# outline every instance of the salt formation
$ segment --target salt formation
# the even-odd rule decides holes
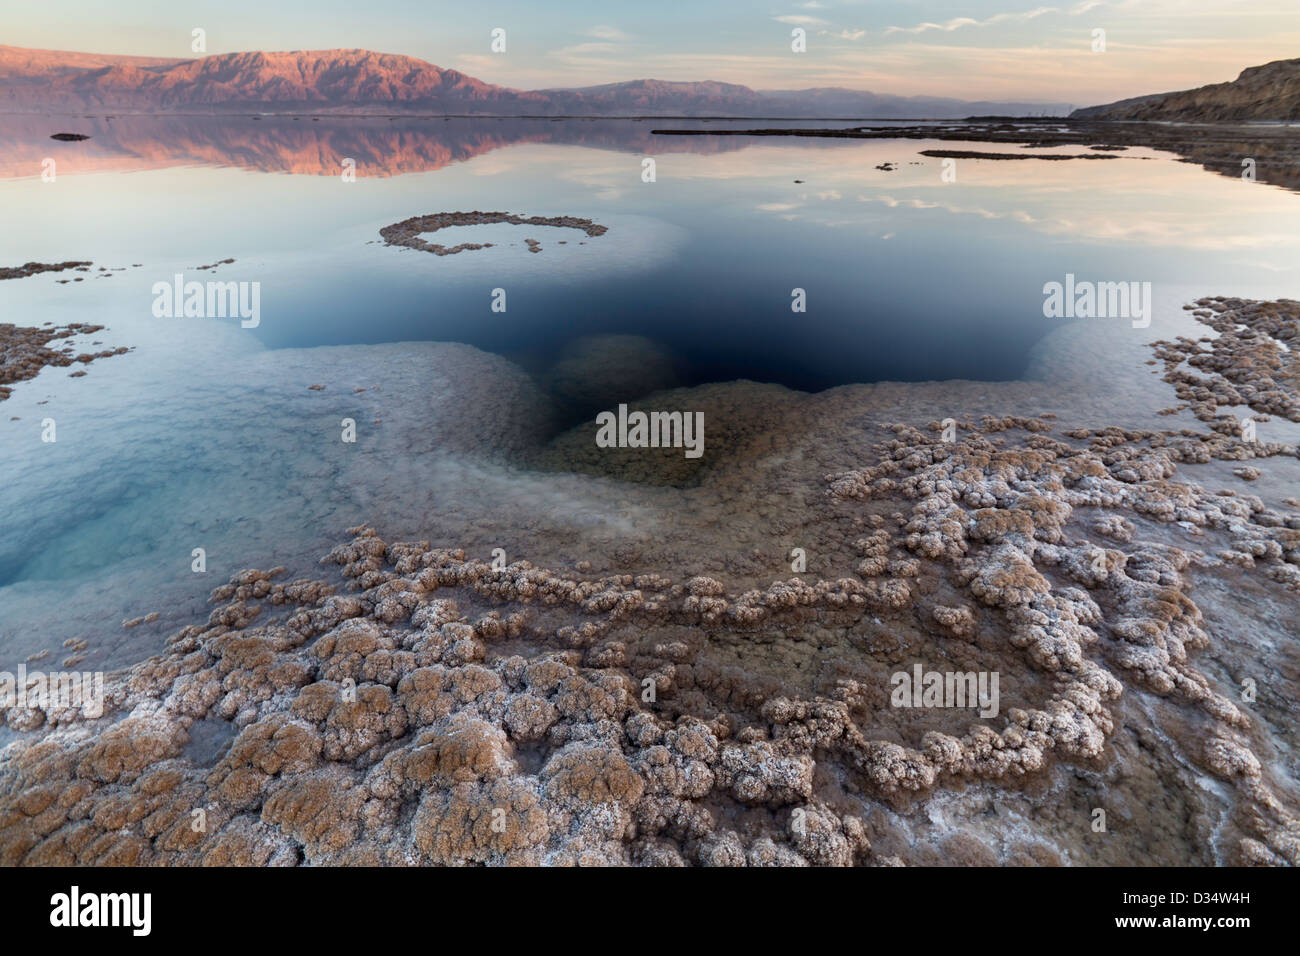
[[[131,349],[124,347],[92,353],[77,353],[71,346],[58,350],[48,347],[52,341],[90,334],[102,330],[105,326],[82,323],[73,323],[64,327],[20,327],[4,322],[0,327],[0,402],[12,395],[11,384],[33,378],[46,366],[65,367],[78,363],[84,366],[97,358],[105,358],[127,353]],[[85,373],[78,371],[70,374],[79,377]]]
[[[464,243],[451,247],[429,242],[420,236],[448,227],[505,223],[520,225],[578,228],[591,237],[605,235],[609,228],[591,220],[572,216],[549,217],[535,216],[527,217],[501,212],[476,212],[437,213],[414,217],[383,227],[379,232],[388,245],[404,246],[440,256],[456,254],[463,251],[490,248],[493,243]],[[536,239],[524,239],[531,253],[541,252],[541,246]]]
[[[1217,333],[1217,337],[1157,343],[1157,354],[1166,364],[1165,380],[1173,384],[1178,395],[1202,421],[1221,423],[1225,418],[1215,416],[1219,406],[1247,406],[1260,413],[1277,415],[1300,423],[1300,329],[1295,318],[1300,302],[1286,299],[1268,303],[1224,297],[1201,299],[1188,309]]]
[[[1180,467],[1224,461],[1266,472],[1297,449],[1213,426],[1209,431],[1063,427],[1046,417],[992,415],[958,422],[954,438],[939,422],[889,423],[874,444],[848,392],[822,400],[820,441],[855,463],[808,482],[782,477],[777,490],[791,527],[839,540],[848,574],[787,574],[754,586],[758,564],[737,559],[735,575],[682,573],[680,563],[624,571],[496,563],[426,541],[389,541],[367,526],[327,554],[321,578],[283,581],[283,569],[245,570],[214,591],[210,618],[173,633],[163,652],[106,681],[106,718],[89,723],[73,712],[9,709],[7,725],[27,734],[0,753],[0,862],[8,864],[533,864],[758,865],[1041,864],[1162,859],[1262,864],[1300,863],[1300,822],[1280,746],[1294,719],[1264,696],[1247,700],[1234,685],[1241,660],[1295,661],[1259,635],[1217,632],[1198,602],[1219,588],[1256,590],[1263,632],[1268,600],[1293,607],[1300,584],[1300,517],[1240,491],[1208,491],[1179,475]],[[1201,360],[1202,347],[1161,345],[1169,379],[1217,426],[1216,405],[1246,397],[1277,411],[1295,392],[1283,358],[1241,378],[1237,363]],[[1000,716],[889,708],[889,672],[916,663],[1000,674]],[[1137,816],[1117,790],[1074,799],[1109,773],[1168,807],[1177,841],[1131,827],[1123,838],[1090,844],[1093,799],[1112,809],[1116,835]],[[1220,301],[1206,316],[1291,341],[1297,304]],[[1277,347],[1239,331],[1219,336],[1225,356]],[[229,744],[204,757],[193,741],[214,726],[229,728]],[[720,454],[752,462],[753,435],[724,438]],[[1184,363],[1221,373],[1210,385],[1189,380]],[[762,483],[767,472],[750,464],[731,482]],[[980,802],[1012,811],[989,822]],[[803,439],[813,416],[784,428]],[[722,386],[708,386],[699,401],[722,400]]]
[[[0,280],[22,278],[45,272],[58,272],[71,269],[80,272],[86,272],[93,263],[89,261],[69,261],[58,263],[43,263],[30,261],[21,266],[15,267],[0,267]]]

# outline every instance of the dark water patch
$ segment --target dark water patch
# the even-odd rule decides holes
[[[233,722],[218,717],[210,716],[193,724],[190,728],[190,739],[183,749],[182,755],[199,766],[206,767],[215,765],[228,749],[238,732]]]
[[[673,356],[678,384],[687,386],[746,379],[812,392],[851,383],[961,379],[1000,381],[1022,378],[1033,345],[1052,328],[1042,317],[1041,282],[1008,281],[952,234],[873,244],[870,251],[830,246],[815,225],[793,224],[784,230],[791,245],[822,250],[792,265],[777,249],[757,239],[728,249],[694,242],[673,265],[630,278],[589,280],[579,285],[558,280],[517,280],[509,286],[508,312],[491,313],[484,281],[439,280],[436,298],[429,293],[433,275],[413,267],[412,282],[398,285],[360,275],[285,290],[276,320],[255,330],[258,339],[273,348],[423,340],[459,342],[504,355],[531,354],[555,361],[596,335],[639,337]],[[586,405],[639,398],[635,381],[625,391],[613,386],[606,397],[590,394]],[[804,291],[805,311],[795,311],[796,288]],[[1044,267],[1034,275],[1056,275],[1058,268]]]
[[[542,743],[516,744],[514,755],[515,760],[524,775],[535,776],[539,774],[545,766],[551,754],[551,748]]]

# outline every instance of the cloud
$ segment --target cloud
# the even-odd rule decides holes
[[[618,48],[616,44],[605,42],[588,42],[565,47],[553,52],[553,55],[564,56],[586,56],[594,54],[603,54],[616,52]]]
[[[772,18],[777,22],[790,25],[826,25],[828,22],[820,18],[802,15],[785,15]]]
[[[623,48],[616,44],[603,42],[586,42],[550,51],[546,56],[578,72],[589,79],[589,75],[592,70],[604,72],[618,71],[627,66],[619,51]]]
[[[625,41],[631,39],[628,35],[618,28],[610,25],[597,25],[586,31],[585,35],[596,39],[608,41]]]
[[[625,65],[619,58],[625,56],[625,43],[633,38],[616,26],[605,24],[588,28],[581,34],[591,40],[549,51],[547,55],[570,67],[586,70],[593,68],[610,69]]]
[[[470,54],[462,54],[454,60],[462,70],[471,71],[488,70],[499,64],[501,58],[490,55]]]
[[[917,34],[932,31],[952,32],[965,27],[974,26],[982,27],[1004,22],[1025,22],[1048,14],[1061,12],[1057,7],[1039,7],[1028,11],[1016,13],[999,13],[980,21],[969,17],[956,17],[941,23],[925,22],[912,27],[891,26],[884,31],[885,35],[899,33]],[[1100,0],[1083,4],[1074,12],[1081,12],[1098,4]]]

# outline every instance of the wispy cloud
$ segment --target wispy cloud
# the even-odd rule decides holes
[[[967,27],[982,27],[1005,22],[1025,22],[1049,14],[1062,12],[1056,7],[1039,7],[1028,11],[999,13],[982,20],[966,17],[959,17],[940,22],[925,22],[912,27],[891,26],[884,30],[885,34],[907,33],[916,34],[932,31],[952,32]],[[1083,6],[1089,8],[1098,4],[1100,0]]]
[[[605,42],[588,42],[562,48],[555,52],[559,54],[574,56],[582,56],[596,54],[613,53],[619,48],[616,44]]]
[[[601,40],[620,42],[632,39],[626,33],[617,27],[609,25],[599,25],[586,30],[586,35]]]
[[[597,68],[604,69],[619,66],[621,56],[632,37],[616,26],[608,25],[595,25],[582,33],[591,40],[549,51],[548,56],[568,66],[582,70]]]

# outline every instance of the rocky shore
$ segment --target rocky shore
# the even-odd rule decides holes
[[[364,526],[324,557],[320,575],[288,581],[282,568],[244,570],[212,592],[213,612],[170,635],[162,653],[107,678],[105,717],[90,722],[71,709],[10,708],[3,717],[20,738],[0,752],[0,862],[7,864],[238,864],[1044,865],[1088,863],[1300,864],[1300,800],[1288,772],[1296,721],[1290,707],[1300,666],[1285,613],[1300,592],[1300,502],[1273,503],[1243,487],[1208,489],[1185,472],[1209,465],[1263,473],[1296,463],[1293,444],[1245,437],[1229,407],[1295,419],[1296,372],[1288,347],[1300,332],[1300,303],[1214,298],[1191,307],[1216,338],[1155,343],[1188,425],[1151,430],[1059,421],[1054,414],[965,416],[957,421],[880,417],[850,388],[795,404],[787,391],[742,382],[689,390],[699,408],[741,401],[753,430],[709,436],[720,462],[688,488],[652,488],[673,502],[683,540],[705,540],[698,496],[755,496],[753,521],[808,549],[811,569],[772,575],[770,560],[734,541],[718,572],[697,573],[698,556],[663,557],[676,541],[546,565],[476,556],[450,542],[396,541]],[[889,676],[914,664],[1001,674],[1001,715],[891,708]],[[1219,592],[1249,594],[1255,630],[1236,634]],[[556,460],[594,473],[581,442],[556,442]],[[818,473],[787,464],[821,454],[844,465]],[[1095,809],[1108,811],[1110,832],[1094,830]],[[1260,685],[1258,699],[1240,692],[1246,677]],[[624,461],[618,477],[642,483]]]

